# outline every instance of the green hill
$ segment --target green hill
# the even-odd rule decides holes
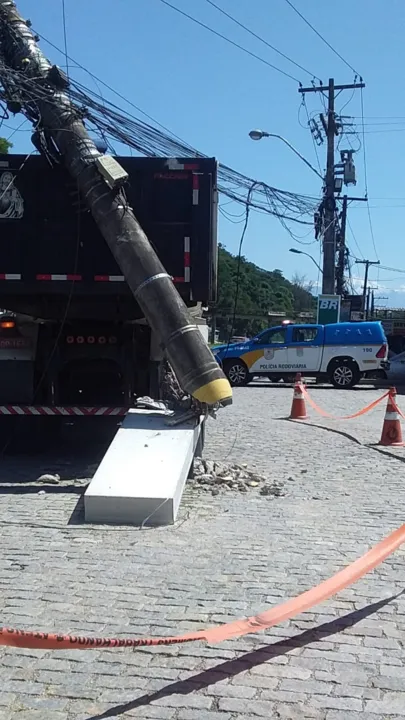
[[[251,318],[236,318],[233,335],[255,334],[272,323],[267,317],[269,312],[285,312],[288,319],[297,319],[299,313],[313,311],[315,307],[315,297],[311,294],[312,284],[306,282],[304,277],[295,277],[292,282],[288,281],[278,269],[267,271],[250,262],[242,255],[240,264],[238,299],[235,315],[252,316]],[[218,300],[213,309],[217,317],[217,327],[221,329],[223,334],[230,325],[230,319],[234,311],[238,258],[227,251],[223,246],[219,244],[218,275]]]

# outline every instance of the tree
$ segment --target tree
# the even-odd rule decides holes
[[[312,293],[315,285],[314,281],[307,280],[306,275],[300,275],[296,272],[293,276],[292,281],[292,290],[294,297],[294,307],[297,312],[302,312],[314,309],[315,303],[315,299]]]
[[[230,331],[234,335],[254,335],[270,325],[268,313],[272,311],[284,313],[291,320],[303,309],[307,310],[314,307],[314,298],[309,291],[288,281],[279,269],[268,271],[258,267],[242,256],[239,263],[238,258],[227,251],[223,246],[219,244],[218,283],[218,299],[213,309],[217,316],[217,326],[220,330],[223,339],[227,339]],[[238,296],[235,323],[232,328],[232,319],[235,308],[236,289]]]
[[[315,281],[307,280],[307,275],[300,275],[297,271],[293,276],[291,281],[293,285],[298,287],[304,290],[308,293],[312,293],[312,291],[315,285]]]
[[[13,147],[13,144],[6,139],[0,137],[0,154],[8,154],[9,150]]]

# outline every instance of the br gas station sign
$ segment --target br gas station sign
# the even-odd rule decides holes
[[[323,325],[334,323],[338,323],[340,320],[340,315],[341,295],[318,295],[317,316],[317,323]]]

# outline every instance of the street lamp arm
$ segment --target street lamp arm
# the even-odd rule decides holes
[[[289,251],[295,254],[305,255],[306,256],[312,260],[312,261],[320,272],[322,274],[323,274],[323,270],[317,262],[313,257],[313,256],[308,253],[304,251],[299,250],[295,248],[290,248]]]
[[[279,134],[266,133],[265,136],[268,137],[274,137],[279,139],[287,145],[306,165],[323,181],[325,181],[323,177],[301,153],[285,138]]]
[[[284,137],[278,134],[273,133],[269,133],[266,131],[256,130],[252,130],[249,134],[252,140],[259,140],[265,137],[273,137],[279,139],[291,149],[322,181],[324,181],[324,178],[300,152]]]
[[[321,274],[323,274],[323,271],[319,264],[316,261],[311,255],[304,253],[309,257],[310,257],[313,262]]]

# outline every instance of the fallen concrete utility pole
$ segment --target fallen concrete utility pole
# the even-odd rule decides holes
[[[9,109],[13,112],[23,111],[35,126],[37,137],[44,148],[49,147],[50,155],[56,151],[77,185],[132,292],[153,331],[157,334],[183,390],[199,401],[211,405],[232,403],[232,392],[228,381],[212,355],[197,326],[191,323],[186,307],[144,233],[127,201],[122,185],[126,178],[125,170],[112,158],[101,154],[90,138],[82,120],[83,115],[70,99],[68,93],[68,80],[59,68],[52,66],[39,48],[29,23],[21,17],[13,0],[0,0],[0,77]]]

